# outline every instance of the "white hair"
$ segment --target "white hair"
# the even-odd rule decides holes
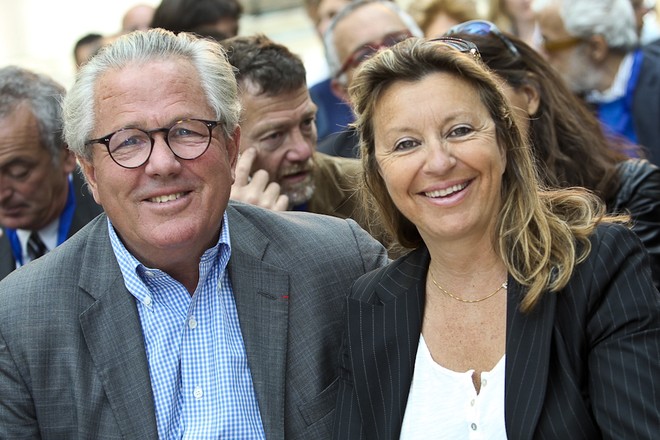
[[[238,124],[240,113],[240,105],[233,68],[226,58],[224,49],[216,42],[184,33],[175,34],[162,29],[152,29],[147,31],[137,31],[124,35],[103,49],[81,68],[73,86],[63,101],[64,135],[70,150],[82,158],[91,159],[91,149],[85,144],[94,128],[94,98],[96,82],[105,73],[112,70],[119,70],[129,65],[151,61],[176,58],[187,60],[193,65],[199,76],[198,80],[205,93],[209,105],[219,120],[226,136],[231,136]]]
[[[571,36],[586,38],[596,35],[601,35],[605,40],[610,48],[629,51],[635,48],[639,43],[634,12],[631,0],[535,0],[533,7],[538,12],[552,5],[559,5],[559,12],[566,30]]]

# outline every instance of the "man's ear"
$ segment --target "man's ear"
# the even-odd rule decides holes
[[[81,157],[77,157],[80,166],[88,186],[97,204],[102,205],[99,195],[98,191],[97,182],[95,176],[95,168],[93,164],[89,161]]]
[[[609,54],[609,47],[607,42],[602,35],[593,35],[588,38],[586,42],[588,46],[589,54],[590,59],[596,64],[602,64]]]
[[[331,81],[331,89],[334,94],[340,99],[350,105],[349,98],[347,88],[336,79],[334,77]]]
[[[228,138],[226,143],[227,145],[228,160],[230,165],[232,180],[233,182],[235,179],[235,170],[237,162],[239,155],[240,147],[241,133],[240,126],[237,126],[234,132],[230,138]]]
[[[76,156],[70,151],[66,145],[65,145],[63,150],[61,154],[61,163],[62,171],[67,175],[73,172],[76,168],[77,164],[76,160]]]

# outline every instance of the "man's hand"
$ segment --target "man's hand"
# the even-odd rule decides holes
[[[235,171],[235,181],[231,188],[231,199],[277,211],[284,211],[288,209],[288,196],[281,194],[280,184],[274,182],[269,182],[269,176],[267,171],[263,170],[257,170],[250,178],[249,174],[257,154],[256,148],[247,148],[238,158]]]

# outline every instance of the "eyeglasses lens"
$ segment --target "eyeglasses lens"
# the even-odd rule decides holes
[[[206,123],[196,120],[186,120],[177,123],[168,130],[166,141],[173,153],[181,159],[194,159],[203,154],[210,142],[210,128]],[[108,149],[112,158],[119,164],[129,168],[141,166],[149,158],[152,148],[152,137],[146,132],[139,129],[128,128],[117,132],[110,138]]]

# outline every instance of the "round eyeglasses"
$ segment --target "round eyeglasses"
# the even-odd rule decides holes
[[[407,30],[393,32],[385,35],[380,42],[374,42],[368,43],[355,49],[344,62],[335,75],[336,78],[344,74],[349,68],[355,68],[368,58],[374,55],[379,49],[391,47],[400,42],[412,36],[411,32]]]
[[[147,131],[136,128],[123,128],[100,138],[87,141],[86,145],[98,143],[105,145],[112,160],[120,166],[129,169],[137,168],[145,164],[149,159],[153,150],[155,140],[153,134],[159,132],[165,133],[164,141],[177,158],[185,160],[192,160],[201,156],[209,147],[212,135],[212,130],[219,125],[222,121],[211,121],[199,119],[186,119],[178,121],[168,128],[159,128]]]

